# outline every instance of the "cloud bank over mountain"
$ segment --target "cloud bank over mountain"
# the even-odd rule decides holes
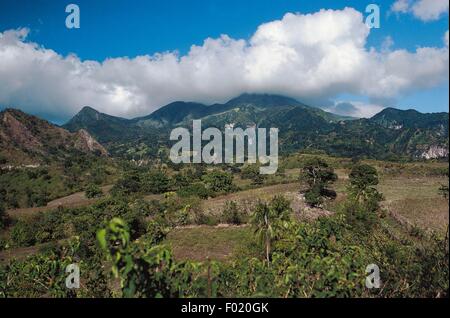
[[[88,60],[82,61],[76,55],[62,56],[54,51],[27,40],[28,29],[10,30],[0,33],[0,106],[16,106],[30,113],[45,113],[60,118],[69,117],[85,105],[90,105],[103,112],[118,116],[131,117],[148,114],[163,105],[176,100],[195,101],[207,103],[221,102],[245,92],[283,94],[303,100],[330,100],[341,94],[351,94],[365,96],[371,101],[368,106],[353,103],[353,115],[370,115],[370,109],[379,110],[383,101],[393,99],[402,94],[435,86],[445,81],[449,74],[448,31],[444,37],[442,47],[419,47],[413,52],[401,49],[392,50],[388,47],[379,51],[368,47],[366,42],[370,31],[365,25],[363,14],[351,8],[341,10],[322,10],[313,14],[286,14],[282,19],[260,25],[250,39],[233,39],[226,35],[214,39],[208,37],[201,46],[193,45],[187,55],[181,56],[176,52],[167,52],[130,58],[126,57],[107,59],[101,62]],[[341,101],[330,108],[345,109]]]

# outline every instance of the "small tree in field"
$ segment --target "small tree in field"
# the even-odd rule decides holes
[[[382,195],[376,190],[375,186],[379,183],[377,170],[373,167],[369,165],[365,164],[360,164],[353,167],[349,176],[350,183],[349,188],[350,195],[358,202],[362,204],[368,211],[373,212],[379,209],[379,203],[382,199]]]
[[[312,206],[316,206],[320,205],[323,201],[323,197],[331,197],[336,196],[334,192],[327,189],[329,185],[337,180],[337,176],[334,172],[334,169],[328,165],[325,161],[321,159],[316,157],[308,160],[304,165],[301,171],[301,178],[305,180],[309,187],[305,193],[305,198],[306,202]]]
[[[236,202],[234,201],[230,201],[226,202],[225,208],[223,212],[223,221],[228,224],[232,224],[239,225],[243,223],[244,223],[244,213],[241,212]]]

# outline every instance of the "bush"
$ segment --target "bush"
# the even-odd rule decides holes
[[[207,189],[203,182],[198,182],[182,188],[177,191],[177,194],[181,197],[185,197],[196,196],[202,199],[206,199],[213,194],[212,193],[209,189]]]
[[[174,180],[174,184],[176,189],[179,189],[188,186],[190,183],[189,179],[185,174],[179,173],[175,175]]]
[[[349,197],[341,206],[341,210],[345,216],[346,223],[353,227],[358,233],[370,233],[374,226],[378,222],[377,214],[373,213],[367,209],[365,205]]]
[[[6,222],[6,210],[4,206],[3,202],[0,202],[0,229],[4,227]]]
[[[127,173],[124,177],[118,180],[111,190],[112,195],[119,195],[121,194],[128,195],[139,192],[141,188],[140,179],[139,175],[135,172],[130,172],[132,173]]]
[[[103,194],[102,190],[101,189],[98,185],[94,184],[89,184],[91,185],[88,185],[85,191],[85,196],[90,199],[95,198],[101,197]]]
[[[45,189],[41,189],[38,191],[32,191],[28,189],[26,190],[27,200],[27,205],[30,207],[39,206],[37,207],[44,206],[49,202],[48,194]]]
[[[6,239],[0,238],[0,251],[6,250],[5,249],[8,247],[8,243]]]
[[[15,246],[22,247],[31,246],[35,244],[35,241],[33,227],[28,223],[24,221],[18,221],[14,226],[11,232],[11,239]]]
[[[305,202],[309,205],[315,207],[316,207],[322,204],[323,203],[323,199],[321,194],[321,190],[319,186],[314,186],[314,187],[310,189],[305,192]]]
[[[236,202],[232,201],[228,201],[223,212],[223,221],[228,224],[232,224],[239,225],[245,223],[245,214],[240,211]]]
[[[163,171],[156,170],[150,172],[143,177],[142,186],[144,192],[147,193],[160,194],[169,191],[170,187],[170,180],[165,174]]]
[[[266,175],[262,175],[259,170],[259,166],[255,164],[251,165],[248,165],[243,168],[242,169],[241,174],[241,178],[244,179],[248,179],[252,180],[252,184],[256,185],[260,185],[263,184],[265,179],[266,179]]]
[[[157,218],[148,222],[145,238],[145,240],[151,244],[158,244],[163,241],[166,237],[170,230],[169,226],[165,220],[161,218]]]
[[[202,225],[215,226],[219,224],[219,219],[211,215],[208,215],[200,211],[196,211],[194,215],[194,223],[197,225]]]
[[[235,187],[233,183],[233,175],[219,170],[215,170],[202,177],[208,189],[214,192],[220,193],[223,192],[227,193],[235,190]]]

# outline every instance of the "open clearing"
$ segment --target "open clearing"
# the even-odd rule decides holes
[[[449,223],[449,204],[448,200],[439,195],[438,190],[441,185],[448,182],[448,178],[436,177],[410,178],[401,177],[397,178],[392,178],[382,179],[379,186],[379,190],[384,194],[385,198],[383,205],[389,210],[399,214],[415,225],[421,228],[441,231],[445,231]]]
[[[40,207],[27,208],[11,209],[7,211],[9,216],[14,219],[27,218],[36,214],[40,212],[43,212],[58,208],[58,207],[73,208],[79,207],[88,206],[94,203],[100,199],[98,198],[89,199],[85,196],[85,192],[77,192],[65,197],[59,198],[52,201],[48,202],[46,206]],[[101,188],[104,194],[108,193],[112,187],[112,185],[106,185]]]
[[[192,260],[203,261],[208,258],[212,260],[225,260],[237,254],[242,249],[247,247],[253,240],[253,236],[252,229],[248,226],[229,226],[225,227],[217,226],[194,226],[196,227],[176,228],[170,232],[166,240],[167,244],[171,247],[176,259],[181,260]]]
[[[14,259],[17,260],[21,260],[27,258],[27,257],[38,253],[46,248],[51,248],[56,245],[60,245],[67,241],[63,239],[58,241],[34,245],[35,246],[24,247],[9,249],[0,252],[0,264],[5,264],[9,262]]]

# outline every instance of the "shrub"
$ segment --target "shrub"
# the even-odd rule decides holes
[[[203,225],[214,226],[218,224],[219,224],[219,222],[218,218],[211,215],[208,215],[200,211],[196,211],[195,215],[194,216],[194,223],[198,225]]]
[[[170,230],[170,226],[167,223],[163,218],[158,218],[148,222],[147,229],[145,236],[146,241],[152,244],[158,244],[163,241],[166,237]]]
[[[0,229],[4,227],[6,223],[6,210],[4,206],[3,202],[0,202]]]
[[[450,198],[449,197],[449,186],[447,185],[441,185],[439,189],[439,194],[445,198],[446,199]]]
[[[118,195],[122,194],[127,195],[139,192],[141,188],[140,182],[140,178],[137,172],[133,172],[129,173],[127,173],[124,177],[118,180],[111,190],[112,195]]]
[[[167,192],[170,188],[170,180],[163,171],[157,170],[156,170],[148,173],[149,174],[144,175],[142,183],[143,189],[144,192],[148,193],[159,194]]]
[[[27,198],[27,202],[28,206],[32,207],[35,206],[45,206],[49,201],[48,194],[45,189],[41,189],[38,191],[30,191],[28,188],[26,192]]]
[[[185,174],[179,173],[175,175],[174,180],[174,184],[177,189],[179,189],[188,186],[190,183],[189,179]]]
[[[255,164],[251,164],[253,165],[248,165],[243,168],[242,169],[241,174],[241,178],[245,179],[249,179],[252,180],[252,184],[256,185],[260,185],[263,184],[265,179],[266,179],[266,175],[261,174],[259,170],[259,166]]]
[[[28,222],[22,221],[18,221],[14,226],[11,232],[11,239],[15,246],[21,247],[24,246],[31,246],[35,244],[35,241],[33,228]]]
[[[313,206],[315,207],[320,205],[323,203],[323,199],[321,194],[321,190],[319,186],[314,186],[305,192],[305,201],[308,205]]]
[[[89,184],[91,185],[88,185],[85,191],[85,196],[90,199],[95,198],[101,197],[103,194],[102,190],[101,189],[98,185],[94,184]]]
[[[225,192],[225,193],[234,191],[235,187],[233,183],[233,175],[219,170],[214,170],[203,177],[203,179],[208,189],[209,189],[214,192],[220,193],[221,192]]]
[[[236,202],[232,201],[228,201],[223,212],[223,221],[228,224],[232,224],[239,225],[245,223],[245,214],[241,212]]]
[[[376,214],[367,209],[365,205],[349,197],[341,206],[341,210],[345,216],[346,223],[353,227],[358,233],[370,233],[374,226],[378,220]]]
[[[212,193],[209,189],[207,189],[204,183],[200,182],[198,182],[182,188],[177,191],[177,194],[181,197],[185,197],[196,196],[202,199],[206,199],[213,194]]]

